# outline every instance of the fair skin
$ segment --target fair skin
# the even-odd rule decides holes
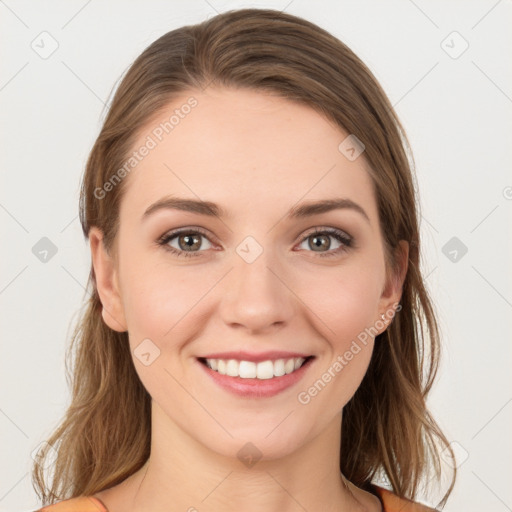
[[[406,263],[399,278],[387,283],[383,241],[372,183],[363,156],[350,162],[337,148],[347,134],[312,109],[263,92],[211,88],[204,92],[193,91],[174,101],[141,130],[135,147],[139,149],[153,129],[193,94],[199,103],[130,173],[121,206],[116,259],[103,248],[101,232],[94,226],[89,233],[93,263],[105,321],[114,331],[128,331],[135,369],[152,399],[152,428],[151,455],[145,466],[117,486],[96,494],[111,512],[190,510],[207,511],[380,511],[380,500],[349,482],[345,486],[339,469],[342,410],[362,382],[375,344],[373,336],[333,379],[305,405],[296,396],[310,387],[346,351],[361,332],[373,325],[400,300]],[[300,381],[272,397],[249,398],[238,396],[215,384],[197,360],[202,354],[240,349],[255,353],[271,350],[297,351],[315,356]],[[215,202],[230,215],[220,218],[164,208],[141,220],[145,210],[157,200],[167,196]],[[176,256],[155,242],[172,229],[200,227],[208,236],[200,235],[192,257]],[[310,202],[340,197],[351,199],[365,211],[368,218],[352,208],[338,209],[303,218],[287,218],[288,209]],[[317,228],[336,228],[353,237],[353,246],[336,252],[344,244],[331,235],[319,235],[326,245],[315,253],[312,232]],[[235,250],[249,235],[264,251],[250,264]],[[147,338],[161,353],[146,367],[133,352]],[[242,463],[236,453],[250,441],[262,456],[251,468]],[[186,236],[178,236],[166,244],[182,252],[187,251]],[[409,248],[404,242],[404,263]],[[329,251],[333,257],[320,256]]]

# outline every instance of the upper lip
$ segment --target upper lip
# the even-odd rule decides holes
[[[297,352],[279,351],[269,351],[258,353],[253,353],[242,351],[231,351],[229,352],[221,352],[209,354],[199,357],[205,359],[220,359],[227,360],[232,359],[242,361],[240,360],[255,362],[259,362],[271,360],[298,358],[298,357],[306,359],[312,355]]]

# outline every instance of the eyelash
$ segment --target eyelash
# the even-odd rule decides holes
[[[337,256],[341,253],[346,251],[353,247],[353,237],[340,230],[333,228],[315,228],[315,230],[301,239],[300,244],[309,238],[316,235],[324,235],[324,234],[332,236],[342,243],[341,247],[337,249],[322,253],[317,253],[321,257],[333,257]],[[208,239],[208,234],[199,228],[195,228],[193,229],[181,229],[167,233],[160,237],[157,242],[159,246],[163,246],[165,250],[169,251],[177,256],[193,257],[200,256],[202,251],[186,251],[178,250],[168,245],[171,240],[182,234],[195,235],[201,235]]]

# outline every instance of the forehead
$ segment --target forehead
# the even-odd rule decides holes
[[[140,131],[132,150],[136,151],[144,146],[151,147],[130,172],[121,211],[140,214],[153,202],[166,195],[214,201],[234,215],[287,211],[297,202],[338,197],[345,197],[364,205],[371,219],[377,215],[372,183],[363,156],[351,162],[339,149],[340,143],[349,135],[310,107],[265,92],[242,89],[208,89],[204,92],[193,90],[182,95],[156,114]]]

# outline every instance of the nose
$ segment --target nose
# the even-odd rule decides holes
[[[223,296],[221,300],[220,313],[225,323],[231,327],[246,330],[252,334],[265,332],[272,329],[281,328],[289,323],[296,309],[296,299],[287,282],[285,273],[271,256],[270,252],[264,251],[253,261],[234,255],[234,267],[228,275],[223,290]]]

